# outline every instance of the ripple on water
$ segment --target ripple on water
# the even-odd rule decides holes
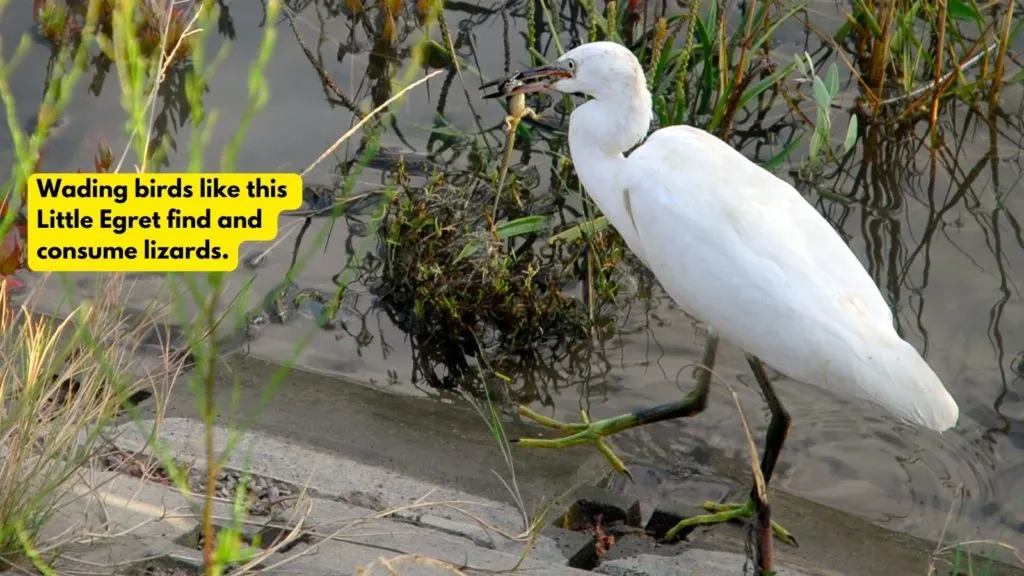
[[[1008,420],[1008,426],[1007,435],[1009,443],[1020,452],[1024,452],[1024,378],[1020,378],[1013,383],[1006,396],[1006,398],[999,412],[1002,416]]]
[[[959,484],[963,484],[965,497],[973,504],[954,510],[949,533],[976,537],[980,534],[994,534],[999,525],[979,509],[979,505],[1007,491],[992,484],[999,463],[991,442],[983,438],[980,427],[965,418],[957,432],[941,434],[905,424],[874,407],[835,396],[812,386],[780,380],[776,389],[793,418],[793,427],[782,454],[773,483],[790,493],[863,517],[886,527],[933,539],[940,535]],[[735,405],[724,387],[714,387],[707,411],[695,418],[678,420],[634,431],[615,439],[622,452],[643,461],[677,462],[699,457],[714,468],[719,458],[745,462],[746,448]],[[718,367],[725,379],[745,383],[735,387],[759,447],[768,421],[762,398],[733,361]],[[626,410],[658,403],[675,384],[663,383],[632,391]],[[746,478],[745,466],[734,469]]]
[[[975,503],[991,499],[996,492],[991,479],[997,463],[991,445],[983,440],[964,423],[964,432],[942,434],[903,423],[870,407],[861,408],[848,401],[832,400],[801,416],[788,447],[792,465],[780,480],[789,491],[844,510],[856,503],[857,509],[851,511],[893,529],[908,531],[923,537],[938,538],[958,486],[962,483],[965,497]],[[961,519],[964,512],[959,508],[953,512],[951,527]]]
[[[999,502],[994,500],[989,500],[981,509],[981,513],[985,518],[996,521],[1005,528],[1013,532],[1017,540],[1024,542],[1024,462],[1019,462],[1015,465],[1002,468],[995,473],[993,480],[996,494],[1007,494],[1012,495],[1008,501]]]

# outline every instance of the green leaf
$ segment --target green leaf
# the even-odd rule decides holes
[[[815,76],[813,82],[813,88],[814,98],[817,103],[820,110],[830,110],[831,98],[828,90],[824,83],[819,76]]]
[[[1008,84],[1024,83],[1024,69],[1018,71],[1012,76],[1008,80],[1004,81]]]
[[[832,191],[823,189],[819,187],[817,190],[818,194],[824,199],[837,202],[847,206],[854,205],[849,199],[844,197]]]
[[[512,221],[503,222],[496,227],[497,235],[503,240],[513,237],[531,234],[535,234],[544,231],[548,226],[548,217],[539,215],[522,217]]]
[[[817,121],[815,127],[815,131],[822,132],[826,142],[830,133],[831,119],[828,109],[820,109],[819,107],[817,115]]]
[[[954,20],[965,21],[974,23],[979,26],[983,26],[983,20],[974,2],[969,3],[962,0],[948,0],[947,5],[947,12],[949,19]]]
[[[848,36],[854,31],[849,21],[849,19],[853,17],[848,15],[847,20],[833,35],[833,40],[838,44],[843,44]]]
[[[1011,30],[1009,36],[1011,45],[1015,43],[1021,31],[1024,26],[1024,19],[1018,19]]]
[[[718,6],[718,2],[711,2],[709,5],[708,15],[707,18],[707,22],[710,23],[710,28],[717,28],[718,16],[717,10]]]
[[[767,77],[761,80],[747,89],[741,97],[738,104],[738,109],[743,109],[749,100],[756,97],[789,74],[800,60],[797,60],[783,68],[780,68]]]
[[[762,164],[762,168],[771,171],[778,169],[789,157],[803,139],[803,138],[807,132],[802,132],[788,144],[779,153]]]
[[[502,223],[496,226],[497,236],[502,240],[524,235],[541,233],[549,227],[549,218],[541,215],[533,215]],[[474,254],[483,247],[482,242],[475,238],[469,240],[452,263],[458,263]]]
[[[855,114],[851,114],[846,135],[844,141],[844,155],[849,153],[853,148],[857,140],[858,122],[858,116]]]
[[[553,244],[560,242],[566,242],[573,241],[581,237],[584,233],[591,234],[595,233],[607,227],[608,223],[606,217],[602,215],[595,218],[589,221],[578,224],[550,237],[547,243]]]
[[[766,29],[762,35],[756,39],[748,49],[750,53],[756,53],[760,48],[774,33],[777,29],[791,17],[806,6],[807,2],[803,1],[795,3],[784,12],[777,15],[772,25]],[[712,6],[716,5],[713,1]]]
[[[829,67],[826,77],[826,81],[825,83],[830,96],[830,101],[837,95],[839,86],[838,70],[834,61]]]
[[[858,9],[857,13],[857,17],[863,17],[872,33],[876,37],[880,38],[884,36],[881,28],[874,16],[873,11],[866,6],[864,0],[857,0],[856,4]]]
[[[475,239],[471,239],[463,248],[453,262],[453,264],[458,263],[476,253],[483,245]]]
[[[701,47],[701,51],[705,56],[712,51],[712,46],[711,33],[707,28],[702,20],[699,17],[696,22],[695,36]]]
[[[822,144],[822,137],[820,132],[816,129],[812,135],[809,150],[809,157],[812,162],[817,160]]]

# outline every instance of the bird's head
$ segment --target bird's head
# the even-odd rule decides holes
[[[645,138],[653,120],[652,99],[642,67],[636,57],[624,46],[611,42],[604,41],[584,44],[573,49],[552,63],[516,73],[485,85],[481,89],[497,86],[496,92],[484,98],[507,98],[512,96],[551,90],[569,94],[583,94],[593,99],[574,109],[570,124],[570,146],[575,132],[577,142],[595,142],[610,153],[619,154],[631,149]]]
[[[646,81],[642,68],[633,53],[623,46],[613,42],[601,41],[581,45],[568,52],[552,63],[520,72],[514,77],[515,83],[510,85],[508,94],[540,92],[546,90],[553,90],[564,93],[581,93],[599,100],[622,98],[635,99],[641,96],[640,92],[646,93]]]

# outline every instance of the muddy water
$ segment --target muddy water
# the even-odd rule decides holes
[[[773,485],[889,527],[937,539],[961,483],[966,502],[954,510],[949,531],[961,538],[999,537],[1021,546],[1024,539],[1024,376],[1019,375],[1024,339],[1024,302],[1019,291],[1024,272],[1024,241],[1017,218],[1024,217],[1024,197],[1020,192],[1020,86],[1005,90],[1002,123],[993,130],[965,106],[947,106],[940,117],[948,149],[933,157],[926,151],[926,126],[866,128],[857,151],[813,185],[799,184],[808,197],[843,233],[896,308],[900,329],[927,357],[962,406],[961,424],[944,436],[904,426],[873,408],[835,398],[811,386],[784,381],[779,393],[796,420]],[[633,302],[619,312],[619,332],[603,343],[581,343],[566,355],[523,368],[512,376],[536,407],[570,419],[582,406],[600,417],[678,398],[689,386],[689,366],[700,357],[700,327],[656,288],[649,299]],[[428,384],[425,368],[443,377],[444,367],[424,365],[423,355],[375,304],[365,283],[355,282],[338,327],[321,331],[307,314],[284,324],[270,322],[247,347],[250,353],[276,360],[290,358],[298,341],[309,338],[297,361],[306,368],[350,377],[400,393],[442,396]],[[267,75],[272,99],[252,122],[236,168],[250,171],[302,170],[354,122],[351,112],[325,102],[324,89],[284,21]],[[367,238],[372,202],[367,201],[331,228],[328,221],[282,217],[283,243],[247,246],[246,255],[266,254],[260,265],[238,269],[229,280],[238,289],[250,282],[255,299],[277,287],[296,252],[309,259],[297,283],[330,294],[347,263],[377,249]],[[465,146],[430,139],[440,102],[447,123],[470,133],[488,129],[492,145],[498,146],[500,109],[475,97],[478,75],[466,69],[468,100],[457,78],[436,77],[394,109],[395,123],[383,136],[383,144],[396,150],[424,152],[442,149],[441,160],[463,162]],[[743,458],[743,443],[733,400],[723,385],[716,386],[709,411],[694,420],[658,425],[626,435],[616,443],[626,457],[667,467],[691,458],[711,465]],[[116,75],[109,76],[98,96],[88,90],[94,71],[89,71],[78,86],[67,124],[46,153],[46,170],[90,168],[97,140],[106,136],[117,153],[124,145]],[[228,57],[211,80],[206,102],[221,114],[206,158],[214,167],[242,117],[249,68],[262,34],[262,12],[229,5],[235,39]],[[323,9],[327,38],[321,47],[325,69],[348,95],[372,94],[379,65],[370,66],[369,42],[361,31],[351,36],[346,16],[331,17]],[[466,62],[495,76],[503,70],[502,17],[490,10],[450,2],[447,19]],[[11,80],[22,125],[29,120],[44,83],[48,49],[37,42]],[[779,112],[739,126],[733,144],[761,162],[781,150],[767,135],[785,135],[791,119]],[[738,350],[725,345],[718,371],[733,385],[758,432],[763,432],[767,416]],[[168,165],[183,168],[191,134],[179,128],[184,98],[169,89],[158,102],[158,121],[165,122],[178,147]],[[3,54],[12,54],[18,36],[30,28],[29,7],[17,2],[2,15]],[[523,65],[522,35],[525,29],[521,6],[510,13],[513,67]],[[300,14],[297,26],[307,45],[316,51],[319,23],[311,6]],[[163,277],[143,276],[135,300],[161,296]],[[795,30],[774,51],[785,56],[808,48]],[[376,190],[385,174],[368,169],[357,184],[356,193]],[[328,181],[339,159],[331,159],[312,172],[306,182]],[[84,295],[95,283],[95,277],[78,275],[73,286]],[[11,156],[9,137],[1,136],[0,153],[6,166]],[[339,149],[338,158],[354,158],[353,146]],[[213,54],[225,37],[211,39]],[[835,123],[845,125],[841,110]]]

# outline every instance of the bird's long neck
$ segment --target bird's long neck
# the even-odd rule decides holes
[[[595,202],[610,224],[617,229],[633,252],[644,259],[627,213],[622,187],[619,183],[619,176],[626,161],[624,153],[640,143],[646,136],[652,120],[651,95],[642,83],[630,97],[594,99],[577,108],[571,115],[569,131],[569,147],[575,170],[586,192]]]
[[[652,99],[641,74],[630,84],[628,89],[611,91],[610,95],[603,94],[578,107],[571,116],[570,121],[569,142],[572,154],[587,148],[608,156],[621,156],[642,141],[646,136],[652,121]]]

